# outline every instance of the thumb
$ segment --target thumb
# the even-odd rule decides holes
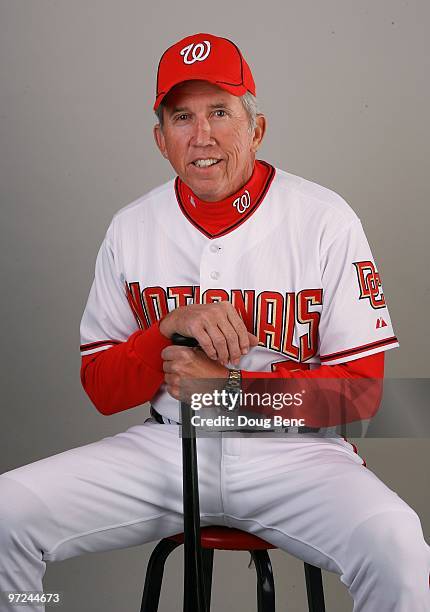
[[[253,334],[249,332],[248,331],[248,336],[251,348],[257,346],[258,344],[258,338]]]

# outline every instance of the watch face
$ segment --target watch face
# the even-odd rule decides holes
[[[241,374],[240,370],[230,370],[228,380],[225,386],[226,389],[230,391],[239,391],[241,386]]]

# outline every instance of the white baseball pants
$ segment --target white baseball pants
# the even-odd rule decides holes
[[[216,437],[197,439],[202,525],[216,524],[231,526],[252,532],[301,559],[338,574],[354,599],[354,612],[430,612],[429,574],[430,570],[430,547],[425,542],[419,517],[397,494],[380,481],[372,471],[364,466],[350,444],[341,438],[312,438],[310,434],[292,437],[256,437],[246,433],[234,434],[230,432]],[[181,445],[178,425],[162,425],[149,418],[143,425],[134,426],[122,433],[36,461],[0,475],[0,591],[41,591],[46,562],[64,560],[84,553],[130,547],[159,539],[183,531]],[[18,607],[2,602],[0,612],[14,612],[18,609],[41,611],[43,607]]]

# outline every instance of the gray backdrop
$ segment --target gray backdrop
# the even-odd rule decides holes
[[[172,175],[170,166],[159,154],[152,141],[154,82],[158,58],[165,48],[183,36],[200,31],[227,36],[238,43],[252,67],[261,104],[268,117],[268,134],[259,156],[284,169],[334,189],[347,200],[361,217],[381,273],[392,319],[402,347],[387,355],[387,376],[428,377],[428,315],[430,304],[427,248],[429,187],[428,164],[429,50],[425,34],[430,15],[428,0],[300,0],[197,3],[193,1],[149,3],[137,0],[0,0],[0,66],[2,233],[1,238],[2,296],[2,402],[0,436],[0,473],[38,459],[116,433],[143,421],[148,411],[142,407],[105,418],[95,410],[79,385],[79,323],[92,280],[96,254],[113,213]],[[137,610],[151,544],[124,550],[92,554],[48,565],[44,588],[65,591],[64,612]],[[419,513],[429,542],[428,439],[372,440],[357,441],[369,467]],[[213,609],[255,610],[255,579],[246,553],[217,553],[215,563]],[[280,551],[272,553],[279,609],[306,610],[302,563]],[[167,568],[160,611],[181,610],[182,556],[176,551]],[[329,611],[352,610],[351,599],[336,575],[324,573]]]

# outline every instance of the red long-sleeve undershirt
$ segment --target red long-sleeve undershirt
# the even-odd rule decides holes
[[[377,411],[382,397],[384,369],[384,353],[382,352],[336,365],[323,365],[311,370],[308,365],[289,361],[276,363],[274,373],[242,371],[242,390],[254,393],[269,392],[273,398],[275,393],[287,393],[293,396],[298,393],[302,401],[298,406],[295,402],[278,409],[278,415],[290,418],[303,418],[307,427],[330,427],[372,418]],[[257,412],[273,416],[273,407],[260,405]]]
[[[152,399],[165,379],[162,366],[161,351],[167,346],[171,345],[171,341],[160,333],[158,324],[154,324],[147,330],[136,331],[124,342],[115,345],[108,349],[82,357],[81,370],[81,382],[87,394],[99,412],[104,415],[111,415],[142,404]],[[290,371],[299,368],[308,367],[294,362],[279,363],[274,373],[241,371],[244,380],[252,378],[316,378],[340,378],[344,379],[363,378],[382,379],[384,371],[384,353],[381,353],[361,358],[342,364],[329,366],[325,365],[313,370],[301,369],[297,371]],[[315,419],[309,426],[317,426]]]

